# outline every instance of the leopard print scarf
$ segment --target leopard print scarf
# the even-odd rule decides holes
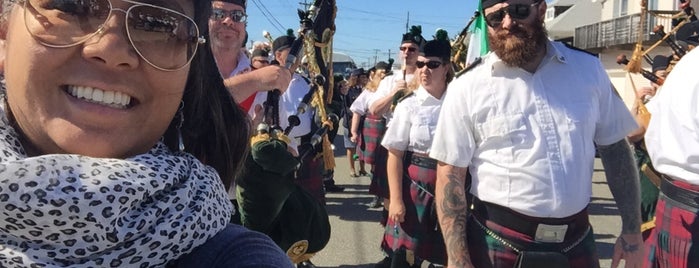
[[[0,109],[0,226],[0,267],[107,267],[126,266],[155,267],[162,266],[193,250],[226,226],[233,210],[223,185],[214,169],[204,165],[191,155],[184,153],[173,153],[164,144],[159,143],[147,153],[126,159],[107,159],[65,154],[27,157],[15,131],[8,123],[4,110]]]

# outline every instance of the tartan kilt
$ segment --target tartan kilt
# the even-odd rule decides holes
[[[360,143],[358,147],[360,148],[359,153],[360,159],[362,159],[365,163],[373,165],[376,163],[383,163],[376,159],[376,150],[382,148],[380,144],[383,136],[386,130],[386,121],[383,117],[377,116],[366,116],[362,127]],[[383,164],[385,164],[384,160]]]
[[[699,218],[698,220],[699,209],[689,207],[667,197],[661,192],[656,208],[656,214],[655,227],[646,243],[646,249],[643,267],[679,268],[690,267],[699,267],[699,248],[693,245],[695,242],[699,242]],[[691,188],[681,186],[681,183],[674,182],[673,184],[683,188]]]
[[[321,204],[325,204],[325,193],[322,175],[324,171],[323,164],[323,157],[316,157],[316,154],[309,154],[303,159],[296,176],[296,184],[300,186],[312,196],[318,200]]]
[[[471,260],[474,267],[485,268],[513,268],[518,255],[515,251],[489,235],[474,221],[478,221],[503,239],[522,246],[527,250],[554,251],[560,251],[564,248],[572,243],[582,236],[585,232],[578,232],[578,234],[571,235],[572,239],[559,244],[546,244],[535,242],[533,237],[508,228],[491,221],[481,219],[470,213],[467,225],[467,229],[468,247]],[[568,258],[571,268],[600,268],[598,255],[597,255],[593,231],[589,231],[583,241],[565,254]]]
[[[369,187],[369,193],[384,198],[389,198],[389,191],[387,175],[387,166],[388,150],[384,147],[379,145],[376,149],[374,153],[374,159],[375,163],[371,167],[371,181]]]
[[[384,238],[382,242],[382,249],[386,252],[394,252],[401,249],[411,250],[421,260],[426,260],[431,263],[445,265],[447,261],[447,256],[444,239],[438,225],[436,210],[434,204],[434,191],[436,180],[436,170],[410,165],[407,168],[407,177],[405,174],[402,181],[403,200],[406,211],[405,219],[403,223],[398,224],[398,228],[394,229],[394,221],[389,218],[385,227]]]

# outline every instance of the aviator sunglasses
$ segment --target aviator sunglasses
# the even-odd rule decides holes
[[[213,10],[212,8],[212,13],[210,18],[214,20],[221,21],[225,19],[225,18],[229,18],[234,22],[246,22],[247,20],[247,16],[243,11],[239,10],[235,10],[229,11],[221,9],[214,8]]]
[[[422,68],[425,66],[430,69],[435,69],[441,66],[444,63],[437,61],[425,61],[427,62],[421,61],[416,61],[416,64],[417,68]]]
[[[493,28],[496,28],[500,26],[507,13],[513,19],[519,20],[523,20],[529,17],[531,13],[531,8],[536,6],[541,3],[542,0],[537,0],[531,4],[511,4],[506,7],[499,10],[486,15],[485,17],[488,25]]]
[[[195,55],[198,45],[207,42],[204,38],[199,36],[199,30],[196,24],[191,18],[184,14],[174,10],[149,4],[126,0],[118,0],[132,4],[128,9],[114,8],[111,2],[117,0],[24,0],[24,17],[27,30],[36,40],[46,46],[56,48],[66,48],[82,44],[94,36],[104,34],[107,21],[115,11],[125,14],[125,26],[128,39],[139,56],[146,62],[157,69],[165,71],[173,71],[181,69],[188,65]]]

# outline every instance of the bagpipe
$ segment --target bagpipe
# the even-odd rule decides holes
[[[690,26],[690,23],[696,23],[697,19],[694,14],[694,10],[686,0],[679,0],[683,7],[683,9],[669,17],[673,22],[674,27],[666,33],[663,25],[658,25],[654,27],[652,33],[660,38],[649,47],[644,49],[642,42],[644,25],[648,16],[648,4],[647,0],[641,0],[641,9],[640,24],[638,36],[631,59],[627,59],[625,55],[620,55],[616,58],[618,64],[626,65],[625,70],[629,73],[641,74],[643,77],[656,84],[662,86],[665,77],[659,77],[652,72],[642,68],[641,61],[644,60],[650,65],[654,65],[654,60],[649,56],[651,51],[663,44],[667,45],[673,52],[671,59],[665,69],[667,75],[670,72],[676,63],[686,54],[688,49],[684,48],[678,44],[676,38],[673,38],[679,30],[686,26]],[[647,127],[650,118],[650,114],[645,106],[645,101],[637,96],[635,106],[638,106],[637,113],[641,119],[641,124]],[[631,79],[634,92],[636,92],[636,86]]]
[[[452,55],[451,60],[454,70],[457,74],[466,68],[466,53],[468,49],[466,37],[468,36],[470,27],[480,14],[480,11],[475,11],[473,16],[469,20],[465,27],[464,27],[460,33],[454,40],[451,44],[452,50]]]
[[[337,116],[329,115],[325,112],[326,99],[324,97],[325,89],[332,89],[332,72],[330,54],[331,42],[335,29],[334,22],[336,7],[334,0],[316,0],[308,11],[298,10],[301,21],[300,36],[292,43],[290,52],[284,63],[285,67],[291,69],[296,65],[302,50],[308,60],[310,70],[317,75],[312,79],[309,92],[304,96],[295,113],[287,118],[288,126],[284,129],[280,126],[279,109],[280,90],[270,91],[264,104],[263,120],[257,127],[257,132],[251,139],[251,152],[243,171],[237,178],[236,192],[240,208],[242,224],[248,228],[267,234],[286,252],[292,262],[297,263],[308,260],[327,245],[330,237],[330,223],[323,204],[296,183],[296,173],[302,162],[308,156],[317,154],[316,145],[322,144],[323,150],[322,154],[327,168],[334,168],[334,157],[326,132],[336,124]],[[299,116],[314,109],[321,126],[311,135],[310,141],[300,146],[301,150],[298,157],[288,151],[289,133],[301,123]],[[330,164],[326,155],[330,155]]]

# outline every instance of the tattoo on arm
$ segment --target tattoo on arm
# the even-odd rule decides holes
[[[465,191],[465,185],[466,169],[445,165],[440,165],[438,172],[438,187],[436,199],[439,219],[440,224],[445,241],[449,258],[449,266],[463,267],[471,261],[468,253],[466,239],[467,201]]]
[[[604,168],[609,188],[614,197],[622,219],[622,234],[636,233],[640,232],[641,219],[640,210],[640,191],[638,169],[631,149],[625,138],[620,141],[610,145],[598,147]]]

